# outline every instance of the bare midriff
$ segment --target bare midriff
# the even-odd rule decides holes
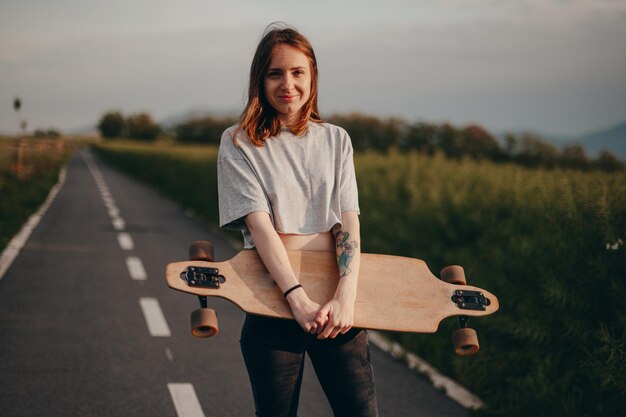
[[[330,232],[322,232],[324,233],[319,233],[303,235],[293,234],[284,234],[278,233],[278,235],[283,243],[283,244],[287,250],[293,250],[322,251],[334,252],[335,250],[334,240]]]

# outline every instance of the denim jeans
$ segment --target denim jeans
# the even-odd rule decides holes
[[[375,387],[367,334],[366,330],[354,328],[344,335],[339,334],[335,339],[318,340],[315,336],[306,333],[295,321],[247,315],[241,334],[241,348],[252,386],[257,417],[296,417],[304,366],[305,352],[309,355],[317,376],[333,410],[335,417],[378,417]]]

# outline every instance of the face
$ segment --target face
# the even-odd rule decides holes
[[[306,55],[298,49],[288,45],[280,44],[273,50],[271,61],[264,79],[264,88],[267,101],[278,113],[279,118],[283,126],[288,126],[299,118],[301,110],[310,97],[311,87],[311,71],[309,61]]]

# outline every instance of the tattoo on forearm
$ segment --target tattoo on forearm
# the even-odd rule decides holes
[[[359,246],[357,240],[350,240],[350,234],[347,232],[338,232],[335,237],[337,252],[338,268],[339,266],[340,278],[350,273],[351,271],[348,267],[352,260],[354,256],[356,250]]]

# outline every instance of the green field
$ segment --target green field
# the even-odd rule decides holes
[[[612,416],[626,408],[626,266],[626,173],[586,173],[570,170],[532,169],[469,159],[449,160],[441,155],[427,156],[416,153],[393,153],[385,154],[368,152],[355,155],[361,207],[362,243],[363,251],[411,256],[424,259],[435,273],[448,264],[463,264],[469,283],[489,290],[499,296],[501,309],[497,314],[471,322],[479,334],[482,349],[475,357],[456,357],[452,352],[450,336],[456,325],[454,319],[445,320],[436,335],[388,334],[479,395],[488,405],[478,414],[500,416]],[[211,147],[154,146],[113,143],[96,147],[103,158],[160,190],[213,224],[217,223],[216,149]]]
[[[22,145],[21,157],[18,158],[19,140],[10,138],[0,138],[0,252],[4,249],[12,237],[18,232],[29,216],[35,212],[45,200],[51,188],[57,181],[60,170],[74,150],[78,142],[64,139],[57,140],[35,139],[25,139],[21,141]],[[17,165],[21,165],[21,169],[17,169]]]

